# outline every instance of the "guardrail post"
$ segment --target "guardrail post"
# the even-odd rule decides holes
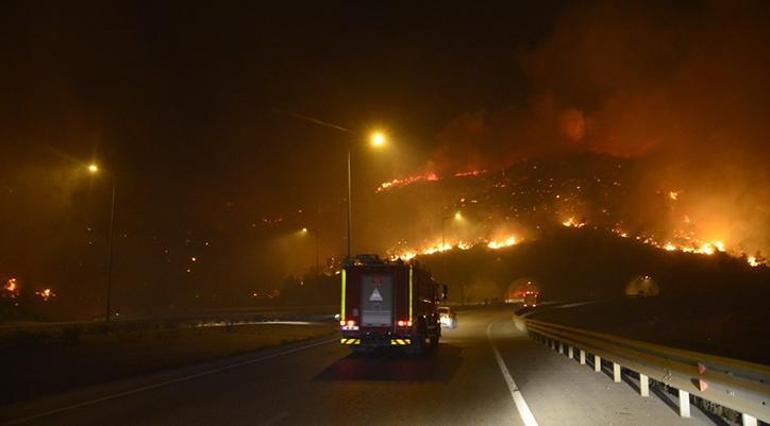
[[[601,357],[598,355],[594,355],[594,371],[596,372],[600,372],[601,370]]]
[[[621,367],[619,363],[613,362],[613,379],[615,383],[620,383],[621,381]]]
[[[678,390],[679,396],[679,412],[681,417],[688,418],[691,416],[690,411],[690,396],[689,392],[680,389]]]
[[[648,376],[641,373],[639,373],[640,382],[639,383],[639,387],[640,395],[643,397],[648,397],[649,395],[649,380]]]
[[[581,349],[580,348],[579,355],[580,363],[581,365],[585,365],[586,363],[586,355],[585,350]]]
[[[756,426],[758,425],[757,418],[751,415],[746,413],[742,413],[742,425],[745,426]]]
[[[568,357],[571,359],[575,358],[574,357],[574,350],[573,346],[569,345],[568,346]]]

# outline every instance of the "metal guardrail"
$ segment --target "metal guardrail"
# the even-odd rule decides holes
[[[535,339],[562,353],[566,353],[570,358],[579,357],[580,364],[586,364],[586,356],[593,356],[594,371],[601,371],[602,359],[611,362],[614,382],[621,382],[622,368],[639,373],[639,391],[642,397],[649,396],[649,378],[677,389],[679,393],[679,412],[682,417],[690,417],[690,394],[741,413],[743,424],[747,426],[757,425],[757,419],[770,423],[770,366],[753,363],[674,348],[552,323],[515,316],[514,320],[519,328],[525,330]]]

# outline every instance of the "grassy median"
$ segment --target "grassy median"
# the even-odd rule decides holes
[[[41,333],[20,332],[0,334],[0,359],[3,379],[0,388],[0,405],[26,400],[79,387],[130,377],[166,369],[301,341],[336,333],[335,323],[273,324],[259,324],[227,325],[212,327],[107,328],[99,331],[80,332],[75,329]]]

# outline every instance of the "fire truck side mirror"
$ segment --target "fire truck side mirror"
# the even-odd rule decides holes
[[[448,288],[446,284],[444,284],[443,287],[442,296],[442,300],[446,301],[448,296]]]

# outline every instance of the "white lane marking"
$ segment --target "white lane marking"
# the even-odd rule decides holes
[[[263,356],[226,365],[208,370],[147,385],[125,391],[62,407],[20,418],[10,420],[6,422],[0,423],[4,426],[25,423],[40,418],[83,407],[155,389],[182,382],[188,381],[232,369],[305,350],[314,347],[338,341],[337,336],[333,339],[325,340],[297,347],[284,351],[271,353]]]
[[[537,426],[538,424],[534,417],[519,388],[510,374],[500,353],[493,341],[491,337],[491,327],[500,320],[488,324],[487,333],[488,340],[492,348],[498,365],[510,392],[520,417],[526,426]]]
[[[189,328],[200,328],[219,327],[234,326],[257,325],[311,325],[315,323],[304,321],[277,321],[253,321],[231,322],[226,322],[222,321],[216,322],[211,322],[201,323],[189,326]]]

